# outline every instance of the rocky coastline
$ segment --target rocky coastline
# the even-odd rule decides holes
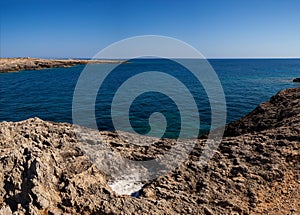
[[[71,59],[52,59],[30,58],[0,58],[0,73],[14,72],[18,71],[27,70],[38,70],[50,68],[65,67],[70,67],[81,64],[94,64],[113,63],[120,63],[124,61],[116,60],[93,60]]]
[[[200,167],[197,163],[202,151],[204,140],[200,140],[185,162],[177,168],[169,173],[146,183],[140,191],[138,197],[133,197],[126,195],[119,195],[113,191],[109,185],[107,176],[91,162],[81,149],[71,124],[49,122],[34,118],[19,122],[0,122],[0,214],[123,214],[253,214],[300,214],[300,88],[293,88],[280,91],[268,101],[258,106],[255,110],[239,120],[227,125],[224,138],[213,158],[204,166]],[[104,132],[105,140],[113,150],[131,159],[149,159],[154,158],[170,148],[171,141],[163,140],[158,144],[142,147],[136,147],[129,143],[121,140],[115,132]]]

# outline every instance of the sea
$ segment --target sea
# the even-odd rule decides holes
[[[73,123],[72,110],[73,95],[80,76],[86,65],[78,65],[70,68],[55,68],[40,70],[28,70],[19,72],[5,73],[0,73],[0,121],[19,121],[33,117],[37,117],[48,121]],[[296,83],[291,80],[300,76],[300,59],[207,59],[219,79],[226,99],[226,123],[231,122],[245,116],[261,103],[266,101],[280,90],[287,88],[300,87],[300,83]],[[159,71],[171,75],[184,84],[191,93],[197,105],[200,120],[199,129],[199,135],[211,130],[211,109],[207,94],[203,86],[186,69],[170,60],[162,59],[136,59],[117,66],[105,79],[99,89],[94,106],[96,124],[99,130],[116,130],[112,118],[112,102],[116,93],[122,84],[132,77],[146,71]],[[149,120],[151,114],[158,112],[165,116],[166,126],[162,137],[177,138],[181,130],[180,112],[174,100],[163,93],[160,89],[164,88],[162,83],[162,87],[154,91],[143,93],[132,100],[128,113],[121,113],[121,115],[129,117],[130,124],[135,132],[146,135],[152,129]],[[100,73],[104,71],[107,65],[98,65],[96,72]],[[174,85],[174,89],[180,95],[182,89]],[[129,100],[133,98],[128,96]],[[86,127],[88,124],[83,123]]]

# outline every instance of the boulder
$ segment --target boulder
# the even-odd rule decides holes
[[[296,78],[292,80],[294,81],[292,82],[300,82],[300,78]]]

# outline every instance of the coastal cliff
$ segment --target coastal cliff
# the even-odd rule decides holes
[[[15,212],[19,214],[268,214],[300,214],[300,88],[281,90],[267,102],[260,105],[252,112],[243,118],[228,125],[223,140],[213,158],[202,168],[197,163],[200,156],[204,140],[200,140],[186,161],[175,170],[148,183],[141,189],[137,198],[124,195],[117,195],[108,185],[107,176],[90,161],[85,154],[81,151],[71,124],[47,122],[37,118],[33,118],[19,122],[0,122],[0,214],[11,214]],[[134,147],[121,141],[117,134],[112,132],[105,132],[106,140],[115,151],[119,151],[128,158],[137,159],[143,157],[152,158],[170,148],[170,141],[164,140],[158,145],[153,145],[145,150],[141,146],[136,151]]]
[[[38,70],[50,68],[65,67],[69,67],[81,64],[94,64],[113,63],[120,63],[124,61],[112,60],[94,60],[72,59],[52,59],[30,58],[0,58],[0,73],[14,72],[18,71],[27,70]]]

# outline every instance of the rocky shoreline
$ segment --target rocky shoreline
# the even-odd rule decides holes
[[[14,72],[18,71],[27,70],[38,70],[50,68],[65,67],[69,67],[81,64],[94,64],[113,63],[120,63],[124,61],[114,60],[92,60],[70,59],[52,59],[30,58],[0,58],[0,73]]]
[[[119,195],[113,191],[109,185],[107,176],[89,160],[80,148],[72,124],[47,122],[40,119],[34,118],[19,122],[0,122],[0,214],[143,214],[300,214],[300,87],[281,91],[268,101],[260,105],[252,112],[243,118],[228,125],[223,140],[214,156],[206,165],[201,167],[197,164],[204,144],[204,140],[199,140],[189,157],[184,163],[171,172],[145,184],[140,191],[137,198],[126,195]],[[104,132],[104,140],[115,151],[128,158],[137,160],[152,159],[163,153],[171,147],[173,141],[163,140],[150,146],[141,146],[137,147],[121,139],[115,132]]]

